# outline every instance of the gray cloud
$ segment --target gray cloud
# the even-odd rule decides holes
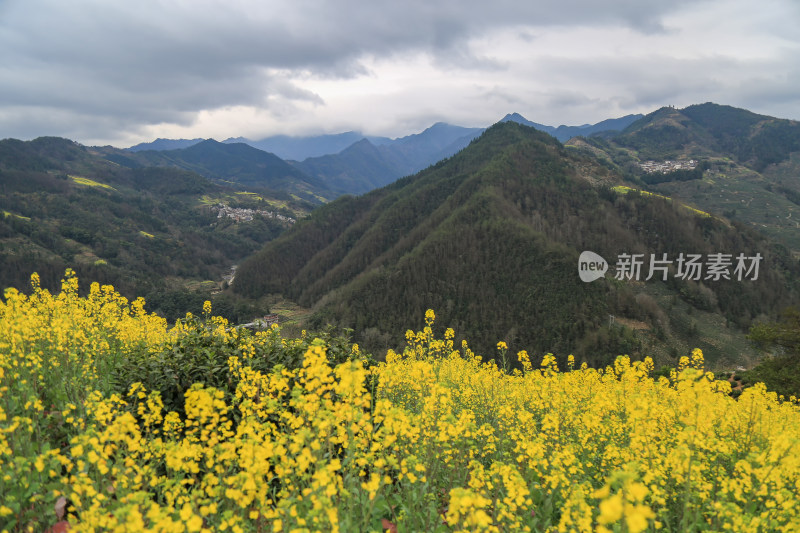
[[[682,106],[709,101],[735,105],[762,112],[771,112],[777,116],[791,118],[800,118],[800,96],[796,89],[800,80],[800,68],[789,69],[786,65],[800,65],[800,49],[771,60],[714,55],[689,59],[683,59],[657,54],[648,54],[643,56],[570,58],[547,56],[538,59],[536,65],[538,71],[546,75],[555,87],[561,87],[545,97],[548,105],[564,110],[572,106],[587,106],[603,110],[602,101],[614,103],[614,107],[623,110],[651,110],[664,105]],[[576,79],[585,79],[585,86],[575,86]]]
[[[262,2],[241,0],[160,2],[152,0],[133,2],[101,0],[0,0],[0,137],[27,137],[51,133],[80,139],[114,139],[156,124],[193,125],[200,112],[248,105],[279,117],[290,117],[303,106],[324,107],[328,99],[297,82],[301,78],[345,80],[370,74],[369,59],[390,61],[418,53],[427,54],[436,69],[473,72],[481,76],[515,75],[512,65],[500,52],[475,45],[475,40],[502,31],[510,31],[535,48],[539,29],[551,28],[628,28],[643,38],[669,33],[665,19],[682,9],[694,8],[699,2],[689,0],[673,1],[611,0],[484,1],[315,1],[293,0]],[[693,84],[677,73],[688,65],[666,57],[666,74],[642,72],[642,65],[593,59],[589,43],[586,62],[553,56],[553,65],[540,61],[542,72],[568,89],[546,91],[548,105],[587,108],[611,96],[590,94],[592,85],[599,80],[612,85],[625,78],[631,86],[615,100],[629,107],[664,104],[663,99],[694,93]],[[774,79],[770,90],[758,91],[760,77],[754,74],[751,81],[739,82],[740,90],[756,99],[771,94],[792,101],[789,83]],[[493,102],[525,101],[525,95],[497,82],[491,90]],[[397,115],[398,127],[441,112],[430,108],[416,112],[405,110]],[[700,66],[688,66],[706,85],[710,82]],[[787,57],[797,61],[797,49],[789,49]],[[793,34],[779,27],[788,40]],[[588,82],[575,88],[576,80]],[[540,75],[530,81],[542,83]]]

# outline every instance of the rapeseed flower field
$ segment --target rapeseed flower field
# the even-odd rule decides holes
[[[497,363],[474,354],[465,342],[456,346],[452,329],[435,336],[433,311],[428,311],[422,331],[407,331],[403,353],[389,351],[381,364],[371,363],[354,344],[345,355],[331,339],[283,339],[278,328],[255,334],[232,327],[206,307],[203,317],[189,317],[173,326],[145,311],[142,299],[129,302],[110,287],[94,285],[80,297],[76,277],[68,272],[58,295],[39,288],[35,274],[30,297],[10,288],[0,304],[0,531],[42,531],[60,521],[74,531],[244,532],[291,531],[576,531],[581,532],[800,531],[800,416],[797,405],[755,385],[733,400],[728,383],[703,370],[703,355],[696,349],[670,377],[651,378],[652,362],[620,357],[607,369],[576,367],[573,359],[561,370],[551,354],[535,365],[526,352],[517,353],[518,369],[510,370],[506,344],[498,343]],[[180,356],[202,370],[197,375],[169,363]],[[167,390],[181,390],[178,400]]]

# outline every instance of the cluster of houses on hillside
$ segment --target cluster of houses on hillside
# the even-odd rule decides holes
[[[664,174],[679,170],[692,170],[696,168],[698,164],[697,160],[692,159],[690,160],[683,160],[673,161],[667,160],[662,162],[648,161],[638,163],[639,167],[647,173],[660,173]]]
[[[245,222],[252,221],[255,215],[259,215],[268,218],[275,219],[290,225],[294,224],[296,221],[295,219],[272,211],[260,210],[245,208],[235,208],[221,203],[215,206],[218,218],[229,218],[233,219],[237,222]]]

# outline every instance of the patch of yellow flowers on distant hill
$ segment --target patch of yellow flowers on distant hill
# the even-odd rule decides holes
[[[228,358],[228,371],[237,388],[231,397],[198,382],[185,393],[185,413],[166,412],[160,394],[135,383],[122,393],[101,393],[105,372],[132,351],[161,352],[188,331],[145,312],[142,299],[130,303],[109,287],[92,285],[87,296],[79,297],[74,276],[66,276],[61,294],[53,295],[35,285],[31,297],[9,289],[0,308],[0,530],[40,530],[56,521],[52,503],[62,496],[69,500],[67,518],[73,531],[373,531],[392,523],[401,531],[593,531],[597,532],[690,531],[800,531],[800,414],[794,401],[782,401],[759,385],[748,389],[736,400],[728,396],[729,384],[704,371],[700,350],[683,359],[671,378],[651,379],[652,362],[620,357],[607,369],[575,368],[574,358],[562,372],[550,354],[535,368],[526,352],[518,353],[519,369],[507,372],[455,343],[452,329],[434,336],[434,313],[428,310],[422,331],[407,331],[404,352],[388,351],[385,362],[369,367],[355,347],[350,361],[330,365],[322,340],[311,344],[298,368],[275,367],[266,373],[253,370],[236,355]],[[64,405],[46,405],[46,387],[64,387]],[[235,335],[223,319],[208,319],[216,335]],[[251,341],[285,343],[274,330]],[[505,358],[506,344],[500,342],[498,359]]]
[[[74,182],[81,185],[87,186],[107,189],[116,191],[116,189],[110,185],[98,182],[85,177],[71,175],[67,176]]]
[[[650,196],[660,198],[671,202],[673,198],[651,192],[623,185],[618,185],[611,188],[614,191],[621,194],[626,194],[632,191],[634,191],[644,196]],[[704,217],[712,217],[710,213],[703,211],[689,205],[680,203],[681,206],[695,213]]]

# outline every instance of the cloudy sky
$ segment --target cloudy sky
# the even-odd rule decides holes
[[[578,125],[633,113],[646,113],[664,105],[684,106],[711,101],[784,118],[800,119],[800,2],[796,0],[475,0],[330,0],[223,0],[0,0],[0,138],[29,139],[45,135],[64,136],[88,145],[109,144],[122,147],[157,138],[260,138],[276,134],[300,135],[354,130],[393,137],[415,133],[439,120],[465,126],[486,126],[515,111],[534,121],[551,125]]]

